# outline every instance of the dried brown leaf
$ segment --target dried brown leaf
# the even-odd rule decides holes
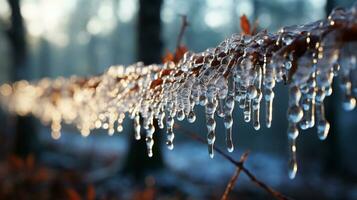
[[[173,62],[176,63],[177,63],[182,59],[184,55],[188,50],[188,49],[185,45],[181,45],[177,48],[176,49],[175,54],[175,58]]]
[[[162,59],[162,62],[165,63],[171,61],[173,62],[174,60],[174,56],[171,52],[167,50],[166,54],[165,55]]]
[[[241,16],[240,19],[240,24],[242,32],[242,34],[247,35],[251,35],[252,31],[251,33],[251,26],[249,21],[246,15],[245,14]]]

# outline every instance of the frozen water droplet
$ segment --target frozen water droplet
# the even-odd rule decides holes
[[[292,65],[291,61],[287,61],[284,63],[284,67],[288,70],[292,67]]]
[[[251,100],[246,99],[243,113],[244,115],[244,121],[246,122],[250,122],[251,120]]]
[[[259,130],[260,129],[260,125],[259,121],[255,121],[253,124],[253,126],[255,130]]]
[[[290,179],[294,179],[296,177],[298,166],[297,168],[297,163],[295,159],[291,159],[289,162],[288,170],[288,174]]]
[[[338,76],[338,73],[340,69],[340,67],[339,63],[334,63],[333,66],[333,74],[334,76]]]
[[[297,106],[298,105],[294,105],[288,108],[288,119],[290,122],[297,123],[302,119],[303,115],[303,113],[301,107]]]
[[[292,104],[298,104],[299,102],[301,97],[301,93],[300,89],[296,86],[292,86],[290,89],[290,93],[289,100],[291,103]]]
[[[350,111],[354,109],[356,105],[356,100],[353,96],[349,95],[347,95],[343,100],[343,107],[346,111]]]
[[[305,98],[301,101],[301,105],[304,111],[308,111],[310,108],[310,100],[311,99]]]
[[[194,123],[196,119],[196,113],[195,115],[194,111],[191,110],[188,115],[187,118],[188,122],[190,123]]]
[[[207,103],[207,99],[205,95],[201,95],[199,98],[199,101],[201,106],[205,106]]]
[[[331,95],[333,92],[333,90],[331,86],[330,86],[326,88],[325,87],[326,96],[331,96]]]
[[[209,144],[208,146],[208,150],[210,158],[212,158],[213,160],[214,156],[214,144]]]
[[[173,150],[174,149],[174,145],[172,141],[166,141],[167,148],[170,150]]]
[[[323,119],[323,120],[318,121],[317,126],[317,130],[318,136],[320,140],[325,140],[327,138],[330,127],[329,121],[328,123],[327,121]]]
[[[288,135],[290,139],[296,139],[298,137],[299,133],[298,129],[296,125],[296,124],[291,123],[290,125],[289,123],[288,130]]]
[[[238,102],[239,108],[244,109],[245,105],[245,103],[246,99],[242,97],[239,99],[239,104]]]
[[[208,144],[214,144],[216,138],[215,137],[215,132],[213,131],[209,131],[207,135],[207,140]]]
[[[169,150],[172,150],[174,146],[173,147],[173,142],[175,135],[173,131],[174,119],[172,115],[168,115],[166,120],[167,134],[167,139],[166,143]]]
[[[285,35],[287,36],[283,36],[281,39],[282,41],[285,45],[289,45],[293,42],[294,38],[291,36],[289,35]]]
[[[155,128],[153,124],[149,124],[149,126],[147,130],[146,131],[147,135],[152,136],[154,134],[155,130]]]
[[[134,135],[136,140],[140,140],[141,138],[140,129],[141,131],[140,118],[139,114],[137,114],[135,115],[134,124],[134,130],[135,128],[134,132],[135,131]]]
[[[232,129],[231,127],[227,129],[226,141],[227,149],[228,152],[233,152],[234,148],[233,142],[232,139]]]
[[[229,114],[225,116],[224,121],[224,125],[226,129],[228,129],[232,127],[233,123],[233,118],[231,114]]]
[[[148,136],[146,137],[146,141],[147,149],[148,157],[152,157],[153,155],[152,146],[153,148],[154,142],[154,141],[152,137]]]
[[[316,91],[315,101],[316,100],[318,102],[323,102],[325,98],[326,94],[324,90],[320,88]]]
[[[177,118],[179,121],[183,121],[185,117],[184,111],[183,110],[179,110],[177,113]]]
[[[218,106],[217,115],[220,117],[224,117],[225,113],[224,112],[224,100],[223,99],[219,99],[218,102]]]
[[[288,165],[289,178],[292,179],[294,179],[296,175],[297,171],[297,161],[296,150],[297,152],[296,143],[296,139],[293,139],[289,137],[289,147],[290,159]]]
[[[256,87],[254,85],[250,85],[249,87],[248,85],[247,92],[248,99],[254,99],[257,95],[258,94],[257,91]]]
[[[306,119],[302,119],[304,120],[301,120],[299,124],[301,129],[303,130],[307,130],[307,129],[311,127],[309,127],[309,123]]]
[[[123,126],[122,125],[118,125],[117,128],[117,130],[120,134],[123,130]],[[114,132],[114,129],[113,130]]]
[[[272,106],[273,102],[270,100],[266,102],[266,108],[265,106],[266,116],[266,127],[269,128],[271,127],[272,119]]]

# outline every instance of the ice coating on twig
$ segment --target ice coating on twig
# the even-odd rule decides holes
[[[156,128],[166,129],[167,145],[170,150],[174,148],[174,127],[175,119],[181,121],[186,119],[191,123],[195,123],[196,115],[194,109],[196,105],[205,106],[208,150],[210,157],[214,156],[213,146],[216,138],[216,117],[223,117],[226,131],[227,150],[230,152],[234,150],[232,129],[234,118],[232,113],[235,106],[242,109],[244,121],[252,124],[257,131],[261,128],[260,115],[264,118],[265,126],[271,127],[273,116],[274,87],[277,83],[282,82],[289,88],[289,106],[287,110],[289,150],[291,157],[289,163],[289,177],[294,178],[297,171],[296,141],[300,129],[304,130],[316,126],[318,137],[322,140],[327,137],[330,125],[325,119],[324,98],[332,94],[332,83],[335,77],[340,77],[343,94],[343,109],[352,110],[356,107],[357,84],[356,69],[357,25],[357,4],[349,9],[334,9],[327,19],[304,25],[284,27],[277,33],[260,32],[254,36],[240,35],[233,35],[225,40],[215,48],[211,48],[199,53],[187,52],[177,64],[169,63],[146,66],[139,62],[129,66],[112,66],[103,75],[86,78],[77,77],[50,79],[43,79],[37,82],[20,81],[10,85],[5,83],[0,89],[2,107],[11,112],[21,115],[31,114],[39,118],[43,123],[51,124],[52,138],[59,139],[62,123],[74,124],[80,131],[83,136],[88,136],[93,129],[107,129],[109,135],[123,131],[122,122],[127,115],[134,120],[134,135],[137,140],[141,139],[141,129],[145,130],[148,156],[153,156],[152,149],[154,142],[153,136]],[[266,108],[262,112],[262,105]]]

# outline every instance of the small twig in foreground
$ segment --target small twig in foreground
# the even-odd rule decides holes
[[[270,194],[275,198],[281,200],[288,200],[293,198],[291,198],[286,196],[275,190],[263,182],[257,179],[248,169],[244,167],[242,162],[237,161],[227,154],[220,149],[218,147],[214,146],[214,150],[232,163],[237,167],[241,168],[241,169],[249,178],[249,179],[259,187],[260,187],[266,191]],[[180,128],[186,136],[187,136],[204,144],[207,144],[205,140],[200,136],[176,124],[175,124],[174,128]]]
[[[228,198],[229,193],[232,191],[235,184],[238,179],[239,176],[242,169],[240,167],[236,167],[235,173],[233,175],[228,183],[224,192],[221,198],[221,200],[227,200]],[[241,157],[239,162],[242,162],[242,166],[246,160],[248,156],[249,152],[248,150],[247,152],[243,153]]]

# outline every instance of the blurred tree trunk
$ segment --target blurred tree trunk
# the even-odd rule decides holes
[[[40,78],[46,77],[50,77],[51,75],[50,67],[49,67],[51,63],[51,50],[49,42],[44,38],[41,38],[39,42],[40,44],[39,56],[40,72]]]
[[[29,73],[26,68],[27,49],[26,42],[25,29],[20,6],[20,0],[8,0],[9,5],[11,10],[11,24],[7,32],[8,37],[11,45],[12,51],[12,64],[11,77],[12,81],[15,81],[26,78],[25,76]],[[14,118],[15,134],[14,149],[14,153],[20,156],[26,156],[31,153],[36,154],[36,150],[38,146],[38,142],[37,137],[35,130],[35,125],[32,117],[22,117],[18,116]]]
[[[146,65],[154,63],[160,63],[162,54],[161,27],[160,11],[161,11],[162,0],[140,0],[140,6],[139,10],[137,43],[138,51],[138,59],[144,62]],[[153,149],[153,157],[149,158],[146,153],[145,134],[143,130],[142,135],[142,139],[139,141],[134,140],[133,134],[131,134],[131,138],[130,147],[124,172],[132,175],[139,180],[140,180],[151,171],[156,171],[164,167],[160,146],[161,146],[161,131],[156,131],[154,134],[155,143]],[[159,130],[157,126],[155,130]]]
[[[332,85],[335,94],[328,97],[327,96],[325,105],[326,109],[326,119],[330,124],[330,128],[329,135],[326,140],[326,144],[324,149],[326,149],[324,153],[324,159],[325,163],[324,164],[326,172],[330,174],[333,173],[337,174],[342,172],[341,165],[341,155],[339,143],[339,124],[337,120],[339,119],[339,111],[341,107],[338,102],[337,99],[339,95],[339,88],[335,80]],[[325,8],[326,18],[328,16],[335,6],[335,0],[327,0]]]

